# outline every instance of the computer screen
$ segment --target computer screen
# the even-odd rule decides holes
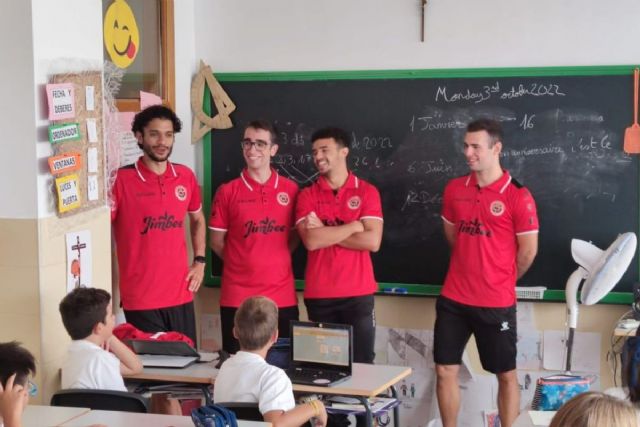
[[[350,332],[348,328],[341,328],[321,327],[294,325],[292,332],[292,338],[293,360],[297,362],[308,362],[325,364],[339,366],[349,366],[350,358]]]

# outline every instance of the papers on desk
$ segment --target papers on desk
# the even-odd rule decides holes
[[[176,368],[184,368],[198,361],[198,357],[169,356],[160,355],[142,354],[143,355],[138,355],[144,367]]]
[[[365,412],[365,408],[362,403],[358,403],[360,400],[353,398],[345,398],[340,396],[336,396],[329,399],[326,405],[327,412],[332,413],[356,413]],[[369,403],[372,413],[376,415],[388,411],[396,406],[401,402],[397,399],[393,398],[375,397],[369,399]]]
[[[556,412],[554,411],[528,411],[530,417],[532,422],[533,426],[538,427],[545,427],[550,425],[552,419]]]

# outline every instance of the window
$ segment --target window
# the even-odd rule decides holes
[[[122,85],[116,97],[116,106],[121,111],[139,111],[139,91],[154,93],[162,98],[164,103],[173,108],[175,103],[174,23],[174,0],[103,0],[104,58],[111,61],[124,70]]]

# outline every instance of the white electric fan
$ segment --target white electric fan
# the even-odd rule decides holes
[[[577,292],[584,279],[584,284],[581,291],[581,303],[585,305],[593,305],[609,293],[623,276],[635,254],[637,243],[636,235],[632,231],[619,235],[613,243],[604,251],[589,242],[572,238],[571,246],[572,256],[579,266],[570,276],[567,281],[565,294],[566,298],[569,334],[566,344],[567,351],[566,362],[566,371],[568,375],[571,370],[571,358],[575,330],[577,326],[578,310]]]

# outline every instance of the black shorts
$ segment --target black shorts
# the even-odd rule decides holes
[[[233,335],[234,317],[238,307],[225,307],[221,306],[220,311],[222,338],[222,345],[224,350],[231,354],[235,353],[241,349],[238,341]],[[286,338],[290,336],[290,320],[299,320],[299,310],[297,305],[293,306],[287,307],[278,307],[278,327],[279,337]]]
[[[189,302],[181,305],[157,309],[143,310],[124,310],[126,321],[142,331],[151,333],[172,331],[179,332],[191,338],[197,349],[196,328],[194,306],[193,302]]]
[[[437,314],[434,331],[434,347],[433,354],[435,363],[443,365],[459,365],[462,361],[462,354],[472,333],[475,337],[481,362],[484,369],[495,374],[509,371],[516,368],[517,342],[516,305],[502,308],[496,308],[478,307],[461,304],[440,295],[436,303],[436,310]]]
[[[304,299],[308,314],[309,321],[344,324],[352,325],[353,329],[353,361],[359,363],[373,363],[375,358],[375,353],[374,349],[375,341],[375,328],[374,295],[355,296],[354,297],[338,298]]]

